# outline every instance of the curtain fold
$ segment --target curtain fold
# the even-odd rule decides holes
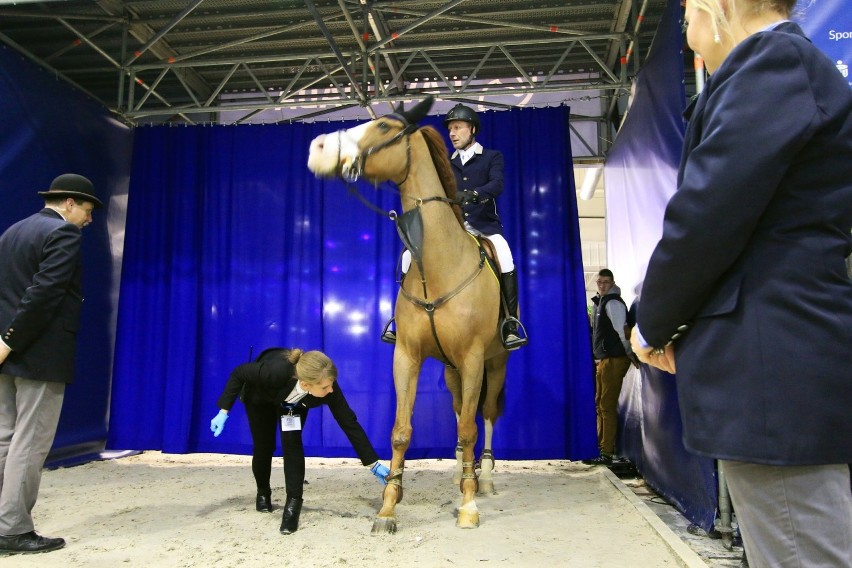
[[[341,386],[380,455],[390,457],[390,434],[396,405],[392,376],[392,347],[379,341],[380,330],[391,314],[397,293],[396,268],[402,247],[393,222],[363,206],[340,180],[317,180],[306,168],[309,143],[316,135],[355,125],[344,122],[308,124],[138,128],[136,132],[120,302],[109,447],[119,449],[159,449],[169,452],[251,453],[251,439],[241,404],[236,404],[223,436],[213,439],[208,422],[217,411],[216,401],[231,369],[269,346],[285,346],[324,350],[338,365]],[[595,452],[594,396],[568,121],[568,107],[483,114],[482,144],[505,152],[507,188],[498,204],[518,266],[522,316],[532,343],[511,356],[509,366],[505,417],[497,426],[495,449],[499,457],[519,459],[585,457]],[[429,360],[421,373],[413,420],[415,433],[407,457],[451,457],[456,440],[455,420],[440,363]],[[304,434],[307,455],[354,456],[350,445],[328,412],[312,410]],[[394,184],[358,185],[365,198],[383,210],[401,209]],[[423,121],[444,130],[436,116]]]

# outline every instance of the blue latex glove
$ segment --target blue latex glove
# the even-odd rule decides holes
[[[390,471],[388,467],[385,466],[378,461],[369,469],[375,475],[382,485],[387,485],[385,478],[389,473]]]
[[[220,410],[218,414],[211,420],[210,427],[211,431],[214,435],[214,437],[218,437],[224,429],[225,423],[228,418],[228,413],[224,410]]]

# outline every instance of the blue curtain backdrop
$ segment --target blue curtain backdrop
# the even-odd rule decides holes
[[[661,235],[663,213],[668,200],[676,189],[676,175],[683,143],[685,96],[683,84],[683,60],[680,21],[683,12],[678,0],[670,0],[649,57],[637,78],[633,104],[607,160],[605,171],[607,192],[608,256],[618,281],[632,298],[635,282],[642,279],[649,257]],[[625,380],[620,403],[620,451],[634,462],[647,483],[683,512],[686,517],[706,530],[712,529],[717,505],[717,486],[714,461],[688,453],[682,444],[682,430],[675,377],[643,365],[641,373],[631,370]]]
[[[849,9],[850,5],[849,0],[798,0],[793,17],[802,27],[804,31],[814,44],[822,50],[836,65],[839,71],[852,89],[852,75],[849,70],[852,65],[852,27],[850,23]]]
[[[95,212],[93,223],[85,229],[82,245],[84,302],[81,315],[74,383],[67,387],[61,416],[49,461],[100,451],[107,437],[107,411],[109,402],[123,224],[123,197],[127,191],[132,145],[132,131],[115,121],[108,111],[84,95],[7,47],[0,46],[0,198],[0,233],[19,220],[34,214],[45,205],[37,193],[48,189],[53,178],[65,172],[80,173],[90,178],[105,207]]]
[[[217,411],[216,402],[231,369],[271,345],[325,350],[338,363],[340,385],[381,456],[388,459],[395,401],[391,372],[392,348],[377,338],[396,299],[395,270],[401,246],[392,222],[361,205],[339,180],[316,180],[306,167],[309,143],[318,134],[348,127],[353,123],[140,128],[136,130],[115,362],[109,447],[117,449],[160,449],[167,452],[250,453],[251,441],[241,405],[237,403],[223,435],[213,439],[208,422]],[[482,144],[502,150],[506,158],[506,192],[498,202],[519,272],[522,318],[533,339],[510,358],[505,413],[494,440],[498,459],[585,458],[596,453],[593,382],[568,124],[568,107],[482,114]],[[410,457],[450,457],[455,443],[455,420],[439,363],[427,361],[419,382]],[[306,452],[318,456],[353,456],[352,449],[329,413],[313,410],[305,430]],[[366,198],[385,210],[401,208],[392,183],[376,188],[360,185]],[[443,129],[436,116],[423,121]]]

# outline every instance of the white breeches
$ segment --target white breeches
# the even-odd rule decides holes
[[[491,241],[494,247],[501,269],[502,273],[512,272],[515,268],[511,251],[507,242],[503,236],[499,234],[489,235],[483,235],[474,229],[466,225],[469,232],[477,236],[483,236]],[[411,264],[411,255],[409,250],[405,250],[402,255],[401,264],[402,272],[407,273]]]

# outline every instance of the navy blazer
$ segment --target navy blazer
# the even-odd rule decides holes
[[[219,408],[230,410],[241,392],[244,404],[274,404],[283,412],[281,405],[296,385],[295,366],[284,358],[289,354],[289,349],[279,348],[271,348],[266,350],[253,362],[240,365],[233,370],[218,401]],[[336,421],[350,442],[363,465],[368,465],[380,460],[378,456],[356,416],[346,400],[338,382],[335,381],[332,392],[324,397],[315,397],[309,393],[296,404],[309,409],[323,404],[327,405]]]
[[[451,163],[456,179],[458,191],[469,190],[475,190],[479,195],[479,202],[475,204],[467,204],[462,207],[464,219],[475,229],[485,235],[502,234],[503,227],[497,212],[496,199],[504,190],[504,160],[501,152],[484,148],[482,154],[476,154],[463,165],[457,152],[451,157]]]
[[[37,380],[69,383],[73,382],[77,332],[82,302],[80,266],[81,231],[77,226],[64,220],[56,211],[47,208],[13,225],[0,236],[0,332],[3,340],[12,350],[0,368],[3,374]]]
[[[676,192],[666,208],[663,235],[650,259],[638,314],[639,331],[652,346],[666,345],[682,325],[690,326],[675,342],[678,392],[685,445],[690,451],[711,457],[777,465],[852,463],[852,285],[843,260],[852,252],[852,93],[833,63],[806,38],[797,24],[785,23],[771,31],[754,34],[737,46],[708,81],[694,107],[687,130]]]

